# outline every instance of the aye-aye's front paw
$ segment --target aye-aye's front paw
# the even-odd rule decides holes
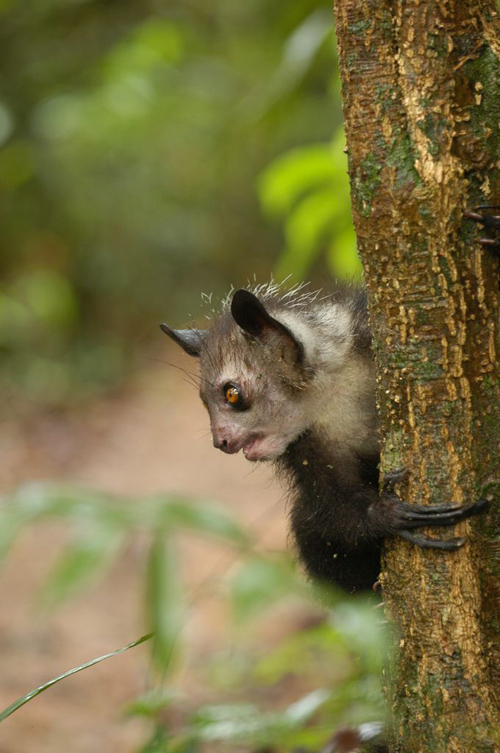
[[[470,517],[486,512],[490,503],[484,497],[464,507],[458,504],[447,504],[431,506],[413,505],[402,502],[396,497],[384,499],[385,504],[390,506],[391,512],[391,524],[394,534],[407,540],[422,548],[431,548],[445,550],[454,550],[460,548],[467,540],[463,538],[455,538],[446,540],[429,538],[411,533],[412,529],[423,527],[451,526]]]
[[[465,217],[481,225],[487,230],[495,232],[500,231],[500,205],[480,205],[464,213]],[[500,253],[500,238],[480,238],[479,242],[485,247],[497,253]]]

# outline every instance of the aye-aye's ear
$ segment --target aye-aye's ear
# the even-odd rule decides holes
[[[264,306],[258,298],[248,290],[240,289],[234,293],[231,305],[231,313],[238,326],[258,341],[265,342],[274,337],[279,337],[289,346],[293,348],[297,361],[303,361],[303,346],[295,337],[290,329],[269,314]]]
[[[195,357],[199,357],[201,349],[206,333],[204,330],[193,329],[179,330],[175,330],[163,323],[160,326],[161,330],[184,349],[183,350],[188,354]]]

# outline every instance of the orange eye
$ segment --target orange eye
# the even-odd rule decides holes
[[[226,402],[232,406],[236,406],[240,407],[243,401],[242,396],[240,389],[236,385],[229,384],[224,387],[224,393]]]

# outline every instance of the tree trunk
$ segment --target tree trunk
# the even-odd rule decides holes
[[[494,0],[335,0],[335,6],[354,221],[367,284],[379,378],[379,398],[382,426],[382,467],[385,472],[404,465],[411,473],[399,491],[404,500],[421,504],[468,503],[487,493],[498,496],[497,469],[500,452],[500,369],[497,355],[500,277],[497,258],[480,246],[478,230],[464,219],[464,210],[482,203],[500,203],[500,105],[499,24]],[[390,751],[465,753],[500,750],[500,581],[499,508],[480,519],[459,524],[454,530],[440,529],[439,537],[464,536],[468,542],[457,552],[428,551],[398,539],[388,543],[382,583],[389,613],[396,626],[398,651],[388,688],[394,720]]]

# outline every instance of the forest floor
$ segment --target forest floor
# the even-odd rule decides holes
[[[2,491],[10,491],[26,480],[59,480],[137,498],[157,492],[176,492],[221,501],[255,536],[263,550],[286,548],[285,502],[268,466],[250,464],[241,456],[228,456],[213,450],[205,413],[195,393],[178,372],[165,366],[153,368],[128,388],[73,412],[30,415],[4,423],[0,437],[2,457]],[[53,612],[41,609],[39,592],[70,533],[61,522],[37,524],[25,530],[0,568],[0,650],[2,669],[0,676],[0,708],[6,707],[20,695],[74,666],[125,645],[145,632],[142,582],[146,550],[144,541],[134,539],[116,563],[88,589]],[[146,644],[70,678],[41,695],[4,722],[0,734],[0,753],[133,753],[145,740],[149,729],[147,721],[125,716],[126,707],[148,687],[148,648]],[[210,676],[217,658],[241,639],[231,630],[221,589],[226,574],[237,562],[235,551],[200,536],[181,539],[181,564],[189,608],[185,627],[183,661],[174,678],[175,687],[182,691],[189,707],[216,700]],[[252,628],[251,651],[265,652],[315,617],[311,610],[289,604]],[[293,678],[264,692],[271,707],[295,699],[302,690]]]

